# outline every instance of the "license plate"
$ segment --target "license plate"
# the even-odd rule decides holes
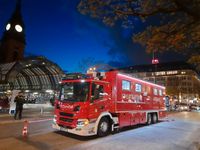
[[[60,130],[68,132],[68,129],[61,127],[60,126]]]

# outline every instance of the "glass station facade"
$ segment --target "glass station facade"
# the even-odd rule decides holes
[[[42,103],[46,101],[48,101],[56,95],[59,87],[59,83],[64,73],[58,65],[43,57],[29,57],[21,61],[3,64],[0,64],[0,91],[1,95],[4,94],[8,94],[12,92],[14,90],[20,90],[24,92],[27,99],[30,103]]]

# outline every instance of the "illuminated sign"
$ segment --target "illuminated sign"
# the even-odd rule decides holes
[[[178,74],[178,71],[167,71],[166,74],[169,75]]]

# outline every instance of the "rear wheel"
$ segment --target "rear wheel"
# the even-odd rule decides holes
[[[153,121],[152,119],[153,123],[157,123],[158,121],[158,117],[156,113],[154,113],[153,116]]]
[[[109,119],[105,117],[101,119],[98,126],[98,133],[97,131],[98,136],[102,137],[108,135],[110,131],[110,126]]]
[[[148,113],[147,118],[147,125],[148,125],[152,124],[152,114]]]

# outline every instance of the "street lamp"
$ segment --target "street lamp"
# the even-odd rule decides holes
[[[0,66],[0,81],[2,81],[2,68]]]
[[[157,58],[153,58],[152,60],[152,64],[156,65],[157,63],[158,65],[159,61]]]
[[[96,71],[96,67],[90,67],[87,71],[87,73],[92,73]]]
[[[154,83],[156,83],[156,75],[157,69],[157,65],[159,62],[158,58],[155,57],[155,52],[153,50],[153,54],[152,63],[154,66]]]

